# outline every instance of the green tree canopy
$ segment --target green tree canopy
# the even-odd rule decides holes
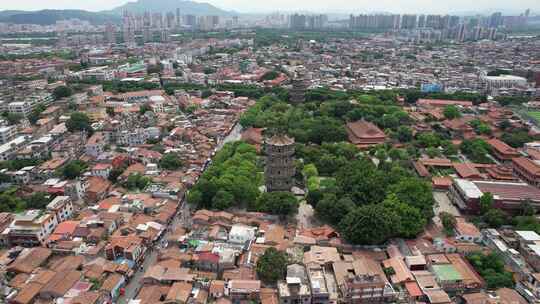
[[[257,261],[256,270],[258,276],[264,283],[269,284],[275,284],[279,280],[284,279],[286,274],[287,270],[288,259],[286,253],[279,251],[273,247],[269,247],[264,253]]]
[[[397,130],[397,137],[400,142],[410,142],[413,138],[413,133],[411,128],[406,126],[399,126]]]
[[[374,205],[366,205],[357,208],[345,216],[339,225],[340,230],[345,239],[354,244],[360,244],[369,245],[380,244],[396,234],[396,223],[399,223],[399,217],[396,213],[380,204],[376,204]]]
[[[168,153],[163,156],[159,162],[160,167],[167,170],[176,170],[182,167],[183,163],[181,159],[179,154],[175,153]]]
[[[500,288],[504,287],[513,288],[514,284],[512,273],[505,270],[504,263],[501,257],[494,253],[491,253],[486,255],[482,253],[478,252],[467,255],[468,260],[478,273],[483,277],[487,284],[487,288],[492,289]]]
[[[266,80],[272,80],[276,79],[279,75],[279,72],[275,71],[268,71],[270,72],[266,72],[262,77],[261,80],[265,81]]]
[[[298,201],[294,195],[289,192],[285,192],[278,191],[274,192],[266,192],[261,194],[257,200],[257,210],[262,212],[266,212],[282,216],[287,216],[292,215],[297,213],[298,207]]]
[[[492,208],[494,201],[493,195],[491,193],[487,192],[480,197],[479,205],[480,207],[480,212],[483,214],[487,213]]]
[[[66,86],[57,86],[53,91],[53,97],[57,100],[68,97],[70,97],[73,93],[72,89]]]
[[[502,211],[498,209],[493,208],[484,213],[483,218],[484,222],[490,227],[493,228],[498,228],[503,225],[507,222],[507,215]]]
[[[221,210],[225,210],[232,207],[234,204],[234,195],[229,192],[225,190],[219,190],[213,198],[212,201],[212,208],[214,209]]]
[[[416,237],[419,233],[423,231],[426,224],[427,224],[427,220],[420,210],[416,208],[399,201],[398,197],[394,194],[390,194],[383,203],[384,207],[397,213],[400,222],[395,225],[398,235],[405,238],[412,238]]]
[[[318,217],[328,222],[333,225],[337,225],[348,213],[354,210],[355,206],[354,202],[349,198],[345,197],[338,199],[335,194],[325,194],[322,200],[319,201],[316,206],[316,212]]]
[[[138,173],[133,173],[128,176],[127,182],[126,180],[125,185],[125,187],[129,189],[130,190],[142,190],[146,188],[152,181],[151,178],[142,175]]]
[[[439,215],[439,219],[440,218],[446,234],[449,235],[453,235],[454,233],[454,229],[457,223],[455,216],[449,213],[445,212],[441,212]]]
[[[85,113],[81,112],[75,112],[71,114],[70,119],[66,122],[66,126],[69,131],[71,132],[82,131],[86,131],[90,134],[93,133],[93,127],[92,129],[90,118]]]
[[[74,179],[82,175],[87,168],[87,164],[85,162],[78,160],[74,160],[65,165],[61,170],[62,175],[67,179]]]
[[[461,117],[461,114],[457,106],[453,105],[449,105],[445,107],[443,111],[443,115],[444,115],[446,119],[453,119]]]
[[[420,179],[412,177],[408,178],[405,178],[396,184],[391,186],[388,191],[389,194],[395,194],[395,195],[399,201],[416,208],[424,214],[424,217],[428,219],[433,216],[433,206],[434,202],[431,184]]]

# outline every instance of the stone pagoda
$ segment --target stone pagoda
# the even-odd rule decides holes
[[[290,191],[293,186],[295,171],[294,155],[295,151],[294,144],[295,140],[285,135],[276,135],[269,138],[265,141],[266,162],[265,171],[266,190],[269,192],[278,191]]]

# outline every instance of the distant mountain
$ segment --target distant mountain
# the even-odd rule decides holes
[[[144,13],[145,11],[152,12],[160,12],[164,13],[169,12],[175,12],[178,7],[182,14],[201,15],[207,15],[230,16],[234,14],[234,12],[224,10],[216,7],[208,3],[180,0],[138,0],[135,2],[129,2],[112,10],[113,13],[120,14],[125,10],[136,13]]]
[[[0,18],[8,17],[12,15],[23,13],[25,13],[25,11],[13,10],[3,10],[5,11],[0,11]]]
[[[90,12],[82,10],[41,10],[39,11],[0,11],[0,22],[20,24],[31,24],[48,25],[55,24],[57,21],[76,18],[82,20],[88,21],[93,24],[103,24],[107,22],[113,22],[115,23],[120,22],[119,16],[100,12]]]

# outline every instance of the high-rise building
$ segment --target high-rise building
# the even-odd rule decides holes
[[[179,29],[182,25],[182,21],[180,8],[177,8],[176,11],[176,25]]]
[[[58,47],[62,48],[67,47],[68,43],[67,38],[67,33],[63,30],[59,30],[57,33],[58,38],[57,45]]]
[[[307,28],[310,29],[321,29],[325,27],[328,20],[328,17],[325,15],[313,15],[311,16],[307,16]]]
[[[434,29],[441,29],[441,16],[439,15],[428,15],[426,18],[426,27]]]
[[[168,12],[166,15],[166,27],[167,29],[171,29],[175,27],[175,14],[172,12]]]
[[[143,16],[143,40],[145,43],[153,41],[152,40],[152,35],[151,24],[151,16],[149,12],[145,12]]]
[[[465,41],[466,37],[466,26],[465,24],[461,24],[458,29],[457,36],[457,40],[461,42]]]
[[[452,29],[456,28],[459,24],[460,20],[460,17],[458,16],[450,16],[449,24],[449,28]]]
[[[402,18],[401,28],[404,29],[415,29],[417,26],[417,15],[403,15]]]
[[[165,28],[163,30],[162,28],[161,35],[161,42],[164,42],[165,43],[170,41],[170,36],[169,29]]]
[[[158,12],[152,14],[152,27],[158,29],[160,29],[164,27],[163,24],[163,17],[162,13]]]
[[[450,27],[450,20],[451,16],[450,15],[446,15],[441,17],[441,28],[439,29],[449,29]]]
[[[132,15],[126,10],[123,14],[123,35],[124,43],[129,46],[135,44],[134,24]]]
[[[498,12],[491,14],[491,16],[489,22],[489,26],[493,28],[497,28],[501,26],[503,23],[502,13]]]
[[[292,29],[298,30],[302,30],[306,28],[306,15],[296,14],[294,14],[290,16],[289,27]]]
[[[496,40],[497,38],[497,28],[490,28],[489,30],[488,39],[492,40]]]
[[[418,28],[425,28],[426,26],[426,16],[424,15],[420,15],[418,19]]]
[[[476,28],[475,26],[474,33],[474,38],[472,39],[477,40],[481,40],[483,36],[483,28],[481,26],[477,26]]]
[[[395,29],[399,28],[400,16],[398,15],[378,14],[376,15],[357,15],[359,16],[350,15],[349,20],[349,27],[352,29]]]
[[[294,158],[295,148],[294,146],[295,140],[285,135],[275,135],[265,141],[266,162],[265,167],[265,174],[266,188],[267,192],[280,191],[290,191],[294,184],[295,167]]]
[[[216,28],[220,23],[220,17],[216,15],[212,16],[210,16],[211,20],[212,28]]]
[[[116,44],[116,30],[115,26],[111,23],[107,23],[106,27],[105,28],[105,32],[106,40],[108,44]]]
[[[197,26],[197,17],[194,15],[186,15],[185,18],[185,23],[186,25],[191,27],[194,28]]]

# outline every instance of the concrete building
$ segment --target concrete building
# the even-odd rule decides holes
[[[16,128],[12,126],[3,126],[5,127],[0,127],[0,144],[4,144],[10,141],[16,136],[17,132]]]
[[[536,209],[540,209],[540,189],[534,187],[525,183],[486,181],[471,181],[463,179],[455,179],[449,191],[449,197],[454,204],[458,206],[461,210],[474,213],[480,210],[479,202],[481,197],[486,193],[492,193],[494,200],[493,207],[509,211],[515,211],[520,210],[523,202],[528,201]]]
[[[287,272],[286,281],[278,281],[278,288],[279,304],[304,304],[311,303],[311,291],[305,267],[299,264],[295,264],[287,266]]]
[[[71,217],[74,211],[72,202],[69,196],[56,196],[47,206],[47,210],[51,213],[55,215],[59,223],[65,221]]]
[[[27,247],[38,246],[42,245],[59,223],[58,219],[55,214],[45,213],[39,210],[28,210],[22,214],[14,216],[15,218],[7,230],[7,235],[8,243],[14,246],[18,245]]]

